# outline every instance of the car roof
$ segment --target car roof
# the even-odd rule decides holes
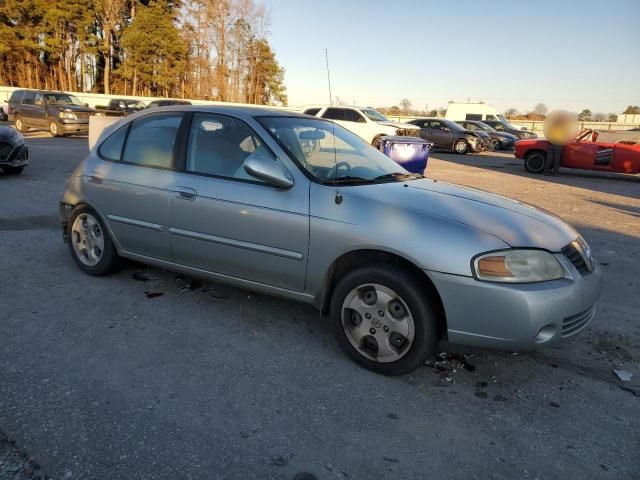
[[[193,105],[176,105],[159,107],[157,111],[176,111],[185,112],[185,111],[218,113],[240,116],[242,115],[254,117],[272,116],[310,118],[309,116],[301,113],[291,111],[265,107],[256,106],[228,105],[212,105],[197,104]]]

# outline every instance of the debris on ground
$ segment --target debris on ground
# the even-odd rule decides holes
[[[153,291],[145,291],[144,293],[146,297],[151,299],[154,298],[159,297],[164,295],[164,293],[163,292]]]
[[[625,370],[623,370],[613,369],[613,373],[617,376],[618,379],[624,382],[626,382],[630,381],[633,376],[633,374]]]
[[[0,479],[23,480],[49,480],[42,472],[37,464],[31,460],[22,452],[16,447],[14,443],[9,441],[5,435],[0,430]]]
[[[435,355],[435,359],[425,362],[425,365],[429,368],[439,373],[442,379],[450,383],[454,383],[453,374],[462,369],[471,372],[475,371],[475,366],[469,363],[468,359],[473,357],[473,355],[469,354],[446,352],[440,352]]]
[[[185,292],[191,292],[196,291],[202,288],[204,284],[200,279],[191,278],[181,274],[177,274],[175,278],[176,278],[176,282],[180,291],[184,293]]]

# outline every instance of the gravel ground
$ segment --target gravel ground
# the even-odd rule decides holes
[[[131,263],[116,275],[98,279],[85,276],[75,267],[61,238],[56,218],[57,200],[68,175],[86,152],[85,139],[51,139],[35,135],[30,140],[33,162],[20,177],[0,176],[0,428],[12,444],[0,436],[0,479],[39,478],[28,471],[38,465],[53,479],[144,479],[257,478],[291,479],[305,471],[319,479],[456,478],[537,479],[634,479],[640,471],[640,381],[639,266],[640,250],[640,178],[562,171],[558,177],[528,176],[517,160],[508,154],[457,156],[435,153],[427,171],[431,177],[506,194],[548,209],[575,225],[591,244],[605,270],[606,284],[597,319],[581,334],[556,347],[520,355],[441,344],[442,355],[411,375],[389,379],[359,368],[341,354],[325,321],[310,307]],[[616,368],[634,373],[630,382],[620,382],[611,371]],[[162,296],[147,298],[147,291],[162,292]]]

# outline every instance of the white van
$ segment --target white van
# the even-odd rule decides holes
[[[494,107],[483,102],[473,103],[465,103],[449,102],[445,117],[445,119],[456,121],[463,120],[471,120],[478,121],[491,120],[503,122],[507,122],[502,114]]]

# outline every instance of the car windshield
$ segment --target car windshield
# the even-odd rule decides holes
[[[388,119],[383,115],[377,111],[373,109],[362,109],[361,112],[371,120],[374,121],[378,122],[383,121],[388,121]]]
[[[473,125],[475,125],[479,128],[484,131],[491,132],[496,131],[494,128],[482,122],[478,122]]]
[[[411,180],[423,176],[416,174],[411,174],[399,165],[356,135],[334,123],[318,119],[291,117],[261,117],[257,119],[296,163],[320,183],[331,183],[364,184]]]
[[[66,106],[83,106],[84,104],[76,97],[72,95],[66,94],[51,93],[47,93],[43,95],[49,105]]]

